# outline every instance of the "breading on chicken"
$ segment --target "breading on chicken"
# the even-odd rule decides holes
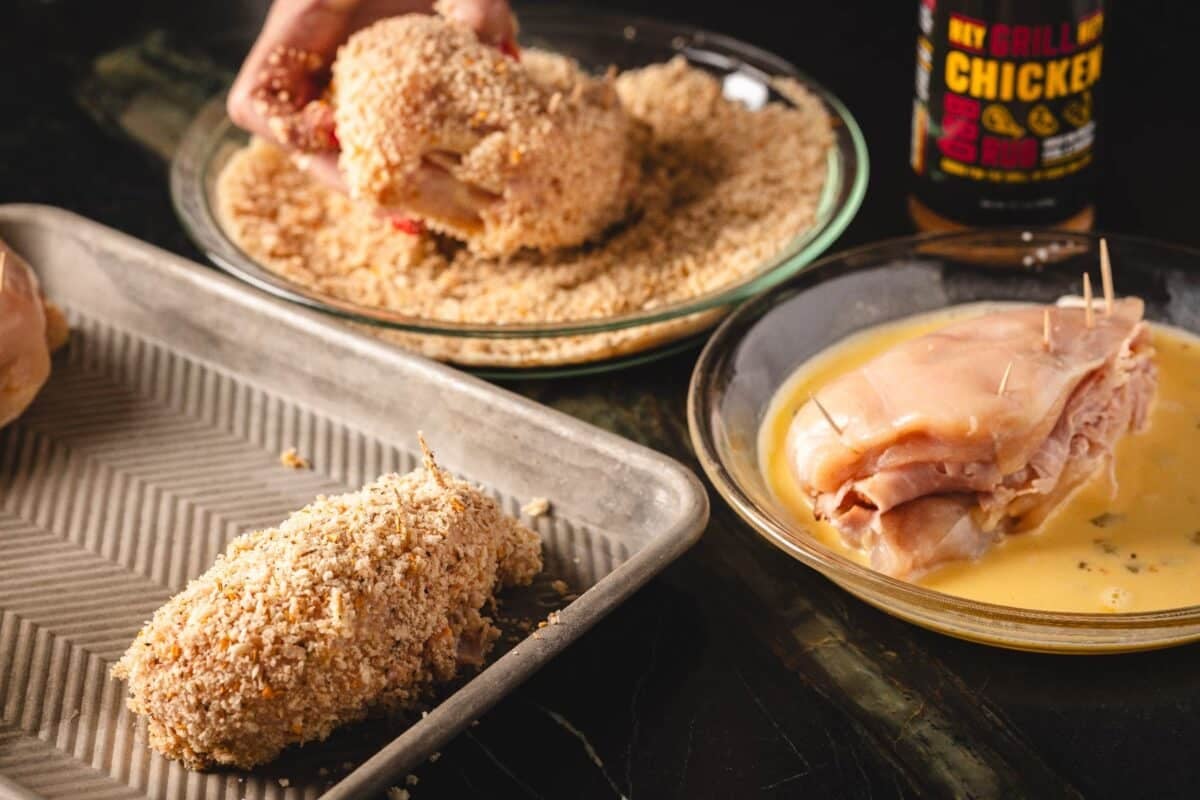
[[[68,331],[63,314],[44,298],[38,280],[26,262],[0,242],[0,426],[7,425],[25,410],[49,377],[51,366],[50,354],[66,342]]]
[[[402,710],[423,698],[434,684],[452,679],[462,663],[479,664],[499,633],[482,611],[499,587],[526,584],[541,570],[541,546],[537,535],[504,514],[491,498],[439,469],[426,449],[424,466],[406,475],[387,474],[356,492],[318,499],[274,528],[236,537],[212,567],[157,611],[113,670],[113,676],[128,680],[130,709],[147,717],[150,745],[194,769],[219,764],[248,768],[274,759],[286,746],[325,739],[335,728],[375,712]]]
[[[478,40],[471,30],[431,15],[407,15],[383,20],[353,35],[340,51],[333,67],[332,95],[341,154],[338,161],[352,197],[416,216],[432,229],[466,241],[473,251],[486,255],[508,255],[522,248],[546,250],[580,245],[628,215],[639,178],[644,128],[624,111],[616,94],[612,75],[594,79],[564,56],[526,49],[518,62]]]

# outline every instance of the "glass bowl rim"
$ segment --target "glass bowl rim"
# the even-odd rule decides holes
[[[760,72],[766,64],[772,77],[794,78],[821,101],[832,118],[834,138],[827,153],[828,176],[817,207],[831,202],[828,216],[793,237],[780,253],[762,262],[752,274],[738,282],[690,299],[646,310],[606,317],[534,323],[469,323],[414,316],[347,301],[307,289],[268,270],[242,251],[225,233],[205,188],[213,156],[233,125],[225,112],[225,92],[209,100],[188,126],[173,157],[170,172],[170,195],[176,213],[192,241],[216,266],[259,289],[292,302],[357,323],[414,333],[467,338],[546,338],[591,334],[670,321],[734,304],[765,291],[794,276],[822,254],[847,227],[863,204],[869,176],[869,157],[865,138],[855,118],[837,97],[782,57],[737,39],[696,27],[636,16],[554,6],[520,10],[525,33],[535,37],[552,32],[555,28],[585,31],[601,25],[634,29],[635,33],[645,31],[668,40],[684,37],[697,44],[713,44],[725,49],[745,65]],[[674,50],[686,55],[686,46]]]
[[[1200,262],[1200,249],[1135,235],[1067,232],[1050,229],[1010,227],[993,229],[927,233],[885,239],[835,253],[814,262],[800,279],[745,302],[719,324],[698,358],[689,383],[687,417],[693,447],[706,476],[729,505],[754,531],[794,558],[845,587],[863,587],[875,597],[895,598],[927,614],[954,616],[1007,624],[1009,629],[996,632],[997,644],[1037,650],[1082,651],[1093,649],[1085,646],[1066,647],[1052,636],[1055,631],[1099,629],[1108,632],[1144,629],[1168,630],[1200,623],[1200,604],[1155,611],[1120,613],[1065,612],[1022,608],[967,599],[887,576],[841,555],[757,504],[723,463],[709,421],[716,412],[719,392],[713,384],[726,360],[736,351],[750,329],[812,284],[850,272],[880,266],[885,253],[911,251],[922,245],[1010,237],[1010,244],[1028,249],[1041,238],[1087,242],[1091,251],[1103,237],[1120,247],[1130,245],[1168,250]],[[906,610],[888,607],[888,611],[923,625]],[[1175,642],[1168,637],[1151,641],[1150,646],[1166,646]],[[1126,648],[1116,647],[1106,649],[1143,649],[1144,643],[1130,642]],[[960,634],[977,641],[980,635]]]

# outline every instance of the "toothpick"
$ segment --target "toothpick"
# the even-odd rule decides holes
[[[819,400],[815,394],[814,394],[809,397],[822,414],[827,422],[835,431],[839,436],[843,436],[843,431],[834,420],[828,411]]]
[[[1013,366],[1014,361],[1010,360],[1004,372],[997,391],[997,396],[1003,396],[1005,392]]]
[[[1106,316],[1112,314],[1114,305],[1114,295],[1111,265],[1107,243],[1106,239],[1101,238],[1100,243],[1100,256],[1102,283],[1105,302],[1105,312]]]
[[[4,250],[0,250],[0,293],[3,293],[4,289],[4,283],[5,271],[7,256],[6,252]]]
[[[1083,273],[1083,290],[1085,317],[1085,325],[1088,329],[1092,328],[1094,324],[1092,302],[1093,304],[1093,296],[1090,278],[1089,274]]]
[[[1051,340],[1052,325],[1051,318],[1051,309],[1047,306],[1043,312],[1043,342],[1044,348],[1048,351],[1052,349]]]

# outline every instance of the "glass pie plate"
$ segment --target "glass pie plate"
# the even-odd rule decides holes
[[[474,324],[410,316],[394,310],[357,304],[303,287],[272,272],[248,256],[226,235],[215,212],[216,180],[227,161],[248,139],[225,115],[223,98],[216,98],[203,108],[182,138],[171,167],[171,194],[176,211],[192,239],[213,263],[242,280],[282,298],[368,326],[389,331],[386,335],[403,345],[493,376],[563,375],[611,369],[643,362],[695,344],[697,335],[715,324],[734,304],[779,284],[814,260],[840,235],[860,207],[867,183],[868,161],[866,146],[857,123],[838,99],[780,57],[731,38],[684,26],[591,11],[534,8],[520,12],[522,45],[559,51],[575,58],[588,69],[601,71],[611,64],[626,69],[666,61],[677,55],[721,78],[727,94],[754,106],[769,101],[790,103],[771,86],[774,77],[794,78],[822,101],[833,122],[834,142],[827,154],[827,177],[813,224],[790,241],[781,251],[736,282],[693,299],[617,316],[586,318],[540,324]],[[511,368],[499,354],[505,340],[538,340],[538,363]],[[461,357],[463,340],[472,340],[469,357]]]
[[[694,369],[688,401],[689,427],[698,458],[716,489],[745,521],[772,544],[823,574],[856,596],[890,614],[943,633],[992,645],[1036,651],[1087,653],[1132,651],[1174,645],[1200,639],[1200,606],[1141,613],[1070,613],[1029,610],[963,599],[883,575],[830,549],[795,521],[770,492],[759,469],[758,431],[774,392],[801,363],[850,334],[876,324],[952,305],[981,301],[1050,302],[1066,294],[1077,294],[1082,271],[1098,274],[1098,236],[1055,232],[1001,231],[919,236],[882,242],[823,259],[787,285],[748,303],[730,315],[713,335]],[[1200,252],[1136,238],[1109,237],[1117,294],[1137,294],[1146,300],[1146,318],[1200,333]]]

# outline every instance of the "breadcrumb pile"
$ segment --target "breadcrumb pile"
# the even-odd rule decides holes
[[[639,138],[632,133],[635,125],[618,102],[611,78],[591,78],[566,57],[533,52],[519,63],[478,40],[472,31],[434,16],[413,14],[382,20],[354,34],[340,50],[333,67],[333,101],[341,154],[338,161],[352,197],[414,214],[430,228],[465,241],[474,253],[505,256],[525,247],[548,250],[583,244],[626,215],[639,172]]]
[[[482,323],[552,323],[601,318],[653,309],[721,289],[754,273],[812,225],[826,178],[826,157],[834,139],[830,119],[820,100],[793,81],[779,80],[774,87],[793,104],[772,102],[754,111],[724,96],[719,80],[679,59],[622,73],[613,84],[624,110],[649,130],[630,217],[592,245],[546,253],[525,250],[505,258],[488,258],[433,234],[410,235],[398,232],[368,209],[315,183],[272,145],[257,140],[231,158],[218,180],[219,214],[229,236],[247,255],[290,281],[340,299],[440,321]],[[706,327],[719,311],[663,323],[584,336],[518,339],[476,339],[418,336],[395,331],[364,330],[433,357],[468,365],[523,367],[585,362],[641,350]],[[539,58],[527,49],[523,61]]]
[[[147,717],[150,745],[194,769],[219,764],[248,768],[268,761],[289,745],[324,739],[337,727],[378,710],[397,711],[421,699],[433,684],[452,679],[461,663],[478,664],[500,633],[481,611],[498,587],[528,584],[542,567],[539,537],[500,511],[493,500],[439,469],[427,450],[424,467],[406,475],[389,474],[351,494],[319,498],[275,528],[238,536],[208,571],[159,609],[112,671],[114,676],[128,681],[130,710]]]

